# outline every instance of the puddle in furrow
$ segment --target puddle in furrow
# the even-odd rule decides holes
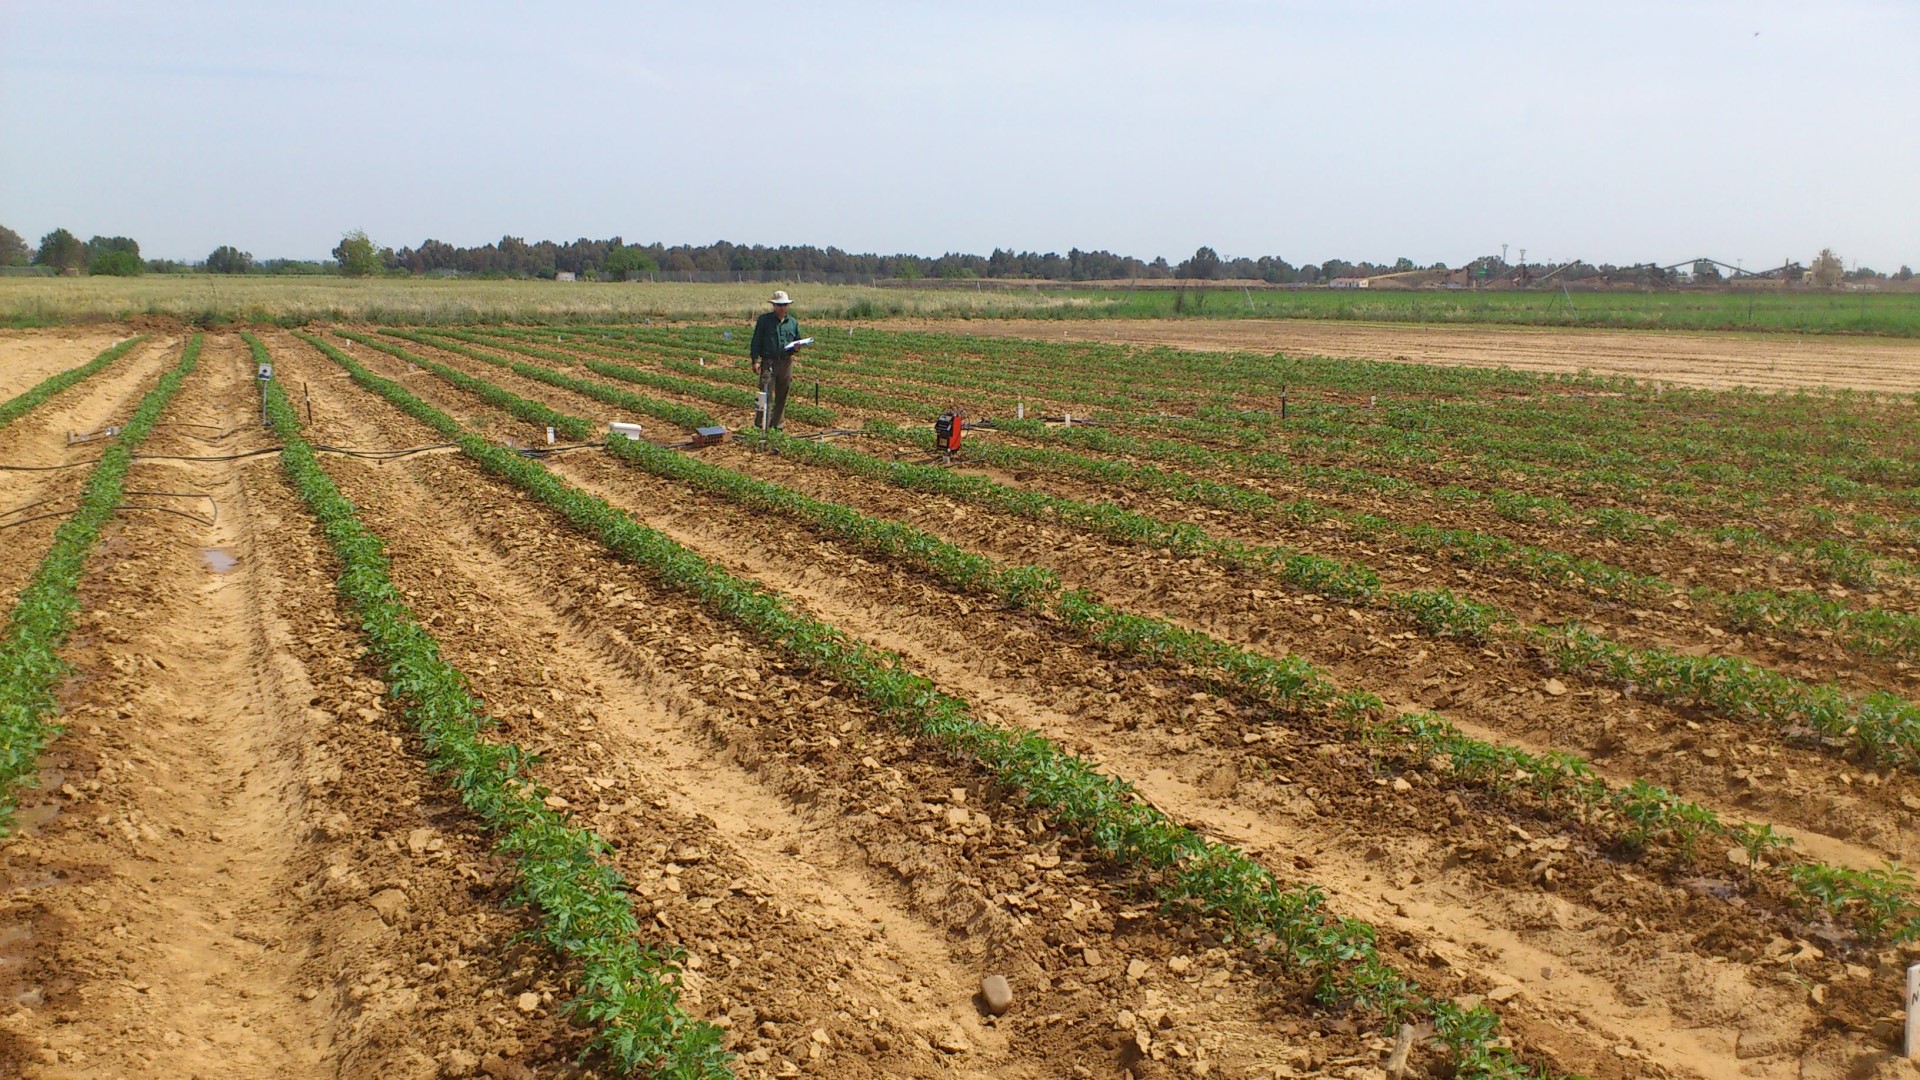
[[[202,548],[202,562],[214,573],[223,574],[232,571],[237,563],[237,557],[227,550],[218,547]]]

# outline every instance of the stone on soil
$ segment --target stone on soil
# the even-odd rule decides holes
[[[1007,978],[999,973],[984,977],[981,984],[981,993],[989,1013],[996,1016],[1003,1015],[1011,1006],[1013,998],[1012,992]]]

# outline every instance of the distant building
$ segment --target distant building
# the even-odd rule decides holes
[[[1339,277],[1333,279],[1328,283],[1330,288],[1361,289],[1370,288],[1368,279],[1359,277]]]
[[[556,282],[572,282],[576,281],[576,273],[569,271],[558,271],[555,276]]]

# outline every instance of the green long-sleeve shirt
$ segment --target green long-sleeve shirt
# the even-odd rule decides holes
[[[770,311],[760,315],[756,321],[750,347],[750,358],[754,360],[783,358],[788,355],[784,347],[801,337],[797,321],[790,315],[782,317]]]

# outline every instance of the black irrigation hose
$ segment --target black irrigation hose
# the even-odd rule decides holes
[[[212,508],[212,516],[202,517],[165,507],[138,505],[118,506],[114,509],[149,509],[182,514],[210,526],[217,525],[219,512],[217,501],[210,495],[200,492],[181,492],[134,490],[123,490],[122,494],[136,496],[205,499]],[[59,501],[57,496],[39,500],[0,512],[0,518],[11,517],[24,511]],[[1,524],[0,529],[47,518],[66,516],[76,511],[66,510],[46,513]]]
[[[113,507],[116,512],[124,510],[149,510],[184,517],[199,524],[211,527],[215,522],[195,514],[168,507],[128,504]],[[0,523],[0,530],[6,529],[44,519],[68,517],[78,512],[78,508],[70,510],[57,511],[9,522]]]
[[[604,441],[591,443],[575,444],[556,446],[541,446],[521,448],[516,448],[521,455],[529,457],[542,458],[554,454],[583,449],[603,448],[609,445]]]
[[[458,448],[456,443],[442,443],[418,447],[393,450],[368,451],[328,446],[314,446],[315,451],[358,457],[390,460],[435,450]],[[131,461],[156,461],[224,462],[280,453],[285,447],[273,446],[234,454],[205,456],[185,455],[132,455]],[[0,464],[0,472],[20,472],[57,471],[97,463],[98,459],[86,459],[77,461],[45,466]]]
[[[232,454],[211,456],[175,455],[135,455],[131,460],[166,460],[177,461],[210,462],[237,460],[280,452],[281,448],[276,446]]]
[[[210,495],[198,492],[133,491],[129,490],[122,493],[128,495],[160,497],[205,499],[213,509],[210,519],[206,523],[210,526],[217,525],[219,512],[217,501]],[[158,507],[130,507],[148,509],[165,509]]]
[[[354,457],[385,460],[394,460],[426,452],[459,447],[458,443],[440,443],[410,448],[391,450],[370,451],[316,444],[312,448],[317,452],[330,453]],[[278,452],[283,447],[275,447],[272,452]]]

